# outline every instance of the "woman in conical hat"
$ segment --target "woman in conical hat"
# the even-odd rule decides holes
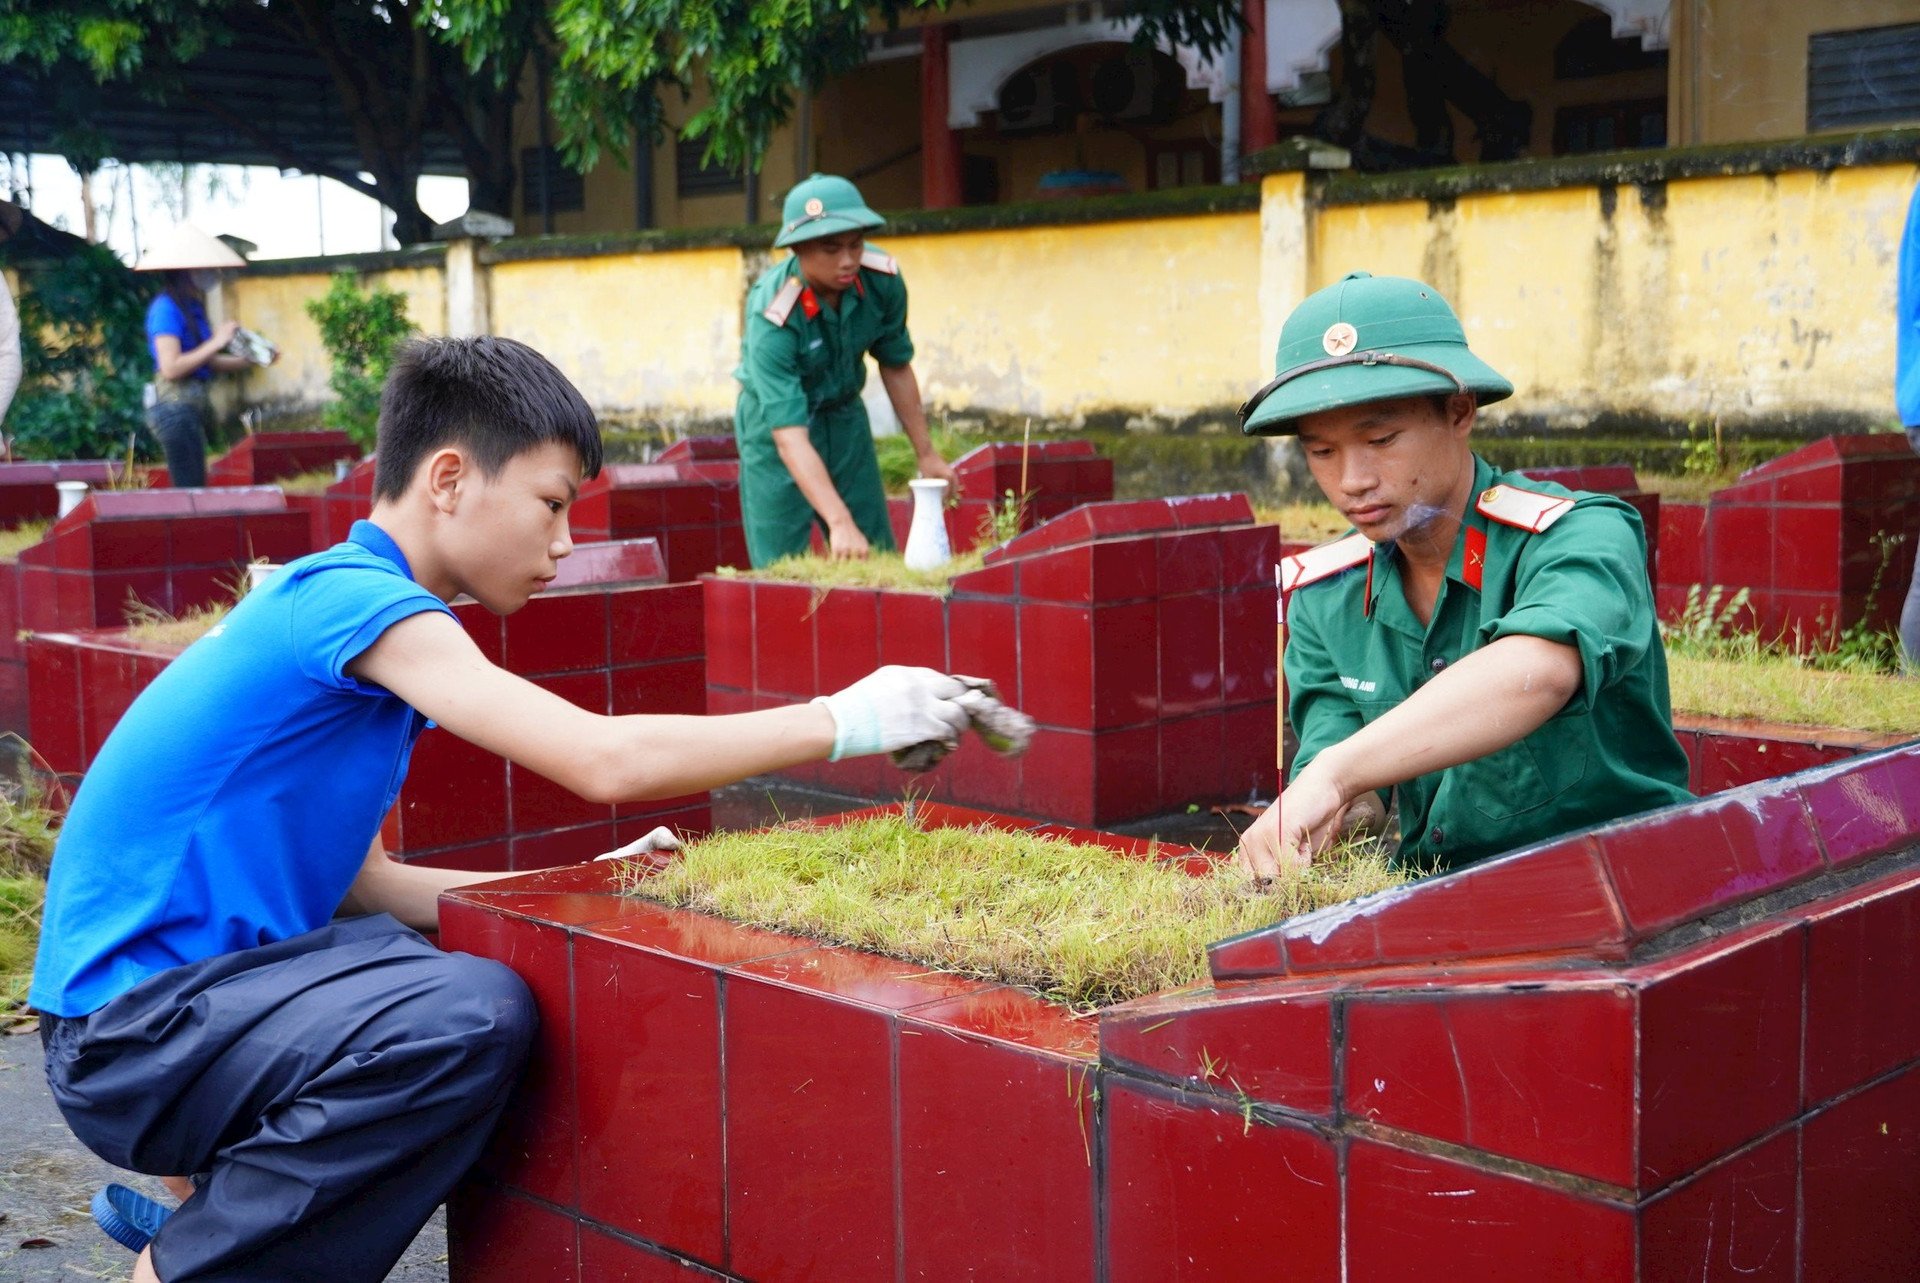
[[[235,319],[225,319],[217,326],[210,325],[205,309],[206,292],[217,282],[219,271],[245,267],[245,260],[220,240],[184,222],[153,242],[134,270],[162,274],[163,284],[148,309],[145,327],[155,362],[154,400],[148,412],[148,424],[165,453],[170,482],[174,486],[197,487],[205,484],[207,436],[211,420],[209,393],[214,375],[245,370],[249,359],[226,351],[240,329]]]

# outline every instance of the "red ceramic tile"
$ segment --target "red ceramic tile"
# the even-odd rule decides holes
[[[614,715],[641,714],[702,714],[706,707],[706,666],[703,658],[612,670],[611,679],[611,710]]]
[[[1003,697],[1019,703],[1026,701],[1020,682],[1020,652],[1022,637],[1016,629],[1016,608],[1012,602],[955,599],[949,602],[949,663],[953,671],[993,681],[999,688]]]
[[[1022,762],[1022,789],[1018,809],[1025,814],[1090,826],[1094,809],[1094,736],[1077,732],[1042,729],[1038,730]]]
[[[26,644],[29,697],[29,741],[34,752],[50,769],[59,774],[77,774],[85,769],[86,761],[81,728],[81,652],[75,645],[59,640],[35,636]]]
[[[756,656],[756,689],[761,693],[805,700],[820,692],[814,674],[814,620],[815,595],[811,588],[798,585],[758,582],[753,585],[755,619],[753,636]]]
[[[889,1015],[776,984],[730,977],[727,982],[724,1026],[727,1205],[731,1242],[728,1270],[742,1277],[848,1283],[895,1278],[896,1255],[894,1103]]]
[[[710,970],[614,943],[608,936],[582,935],[574,946],[579,1055],[576,1077],[579,1118],[580,1210],[584,1216],[704,1260],[724,1260],[724,1189],[718,976]]]
[[[705,647],[710,685],[748,691],[754,690],[754,669],[753,582],[744,580],[714,577],[702,581]]]
[[[1227,593],[1220,598],[1221,624],[1222,698],[1226,704],[1275,701],[1277,694],[1275,675],[1278,661],[1276,593],[1270,588]]]
[[[1712,793],[1797,773],[1834,760],[1834,752],[1815,743],[1792,739],[1730,733],[1707,733],[1700,736],[1698,763],[1701,792]]]
[[[1094,728],[1133,725],[1160,717],[1158,624],[1160,611],[1154,602],[1096,607],[1093,620]]]
[[[1093,730],[1094,680],[1093,611],[1086,606],[1025,602],[1019,608],[1019,658],[1022,671],[1018,699],[1022,710],[1044,725],[1083,730]]]
[[[440,729],[426,731],[415,744],[398,807],[402,848],[424,849],[477,842],[503,836],[508,832],[507,789],[507,764],[502,758]]]
[[[609,596],[611,637],[610,656],[614,664],[621,665],[705,656],[703,586],[690,583],[619,591]]]
[[[536,597],[505,621],[505,667],[525,677],[605,668],[608,662],[608,625],[607,594],[601,591]]]
[[[242,517],[240,524],[241,553],[245,561],[263,560],[276,563],[285,563],[311,552],[311,528],[305,513],[296,511],[258,512]]]
[[[166,557],[175,565],[223,565],[241,562],[246,559],[241,539],[241,525],[235,518],[227,516],[180,517],[164,523],[169,531],[169,543],[166,549]],[[102,534],[114,524],[144,525],[149,523],[103,523],[95,529]]]
[[[903,1277],[911,1279],[1090,1280],[1094,1278],[1094,1190],[1095,1076],[1091,1062],[1017,1049],[998,1041],[958,1036],[946,1029],[902,1020],[897,1032],[900,1188]]]
[[[1831,768],[1798,780],[1799,791],[1813,815],[1829,862],[1836,867],[1907,846],[1920,828],[1920,749],[1899,749]]]
[[[1216,982],[1264,979],[1288,974],[1280,925],[1273,926],[1214,943],[1208,947],[1209,972]]]
[[[1574,953],[1591,957],[1624,957],[1625,931],[1590,837],[1560,841],[1508,856],[1365,901],[1362,911],[1331,910],[1285,929],[1289,962],[1296,971],[1333,969],[1371,958],[1388,964],[1507,955]]]
[[[1160,715],[1173,716],[1219,708],[1222,696],[1221,599],[1217,593],[1165,598],[1159,603],[1158,626],[1159,667],[1158,678]]]
[[[393,846],[388,848],[390,854],[408,864],[480,873],[501,873],[510,870],[510,844],[503,840],[428,850],[422,855]]]
[[[1814,591],[1837,591],[1840,585],[1840,511],[1838,506],[1799,508],[1781,506],[1774,510],[1774,586],[1783,589]]]
[[[1806,1102],[1817,1103],[1851,1089],[1895,1067],[1920,1058],[1920,1013],[1912,1004],[1889,997],[1913,992],[1920,983],[1920,959],[1913,946],[1920,933],[1920,886],[1910,869],[1874,885],[1872,898],[1848,900],[1809,919],[1807,961]]]
[[[1641,1188],[1650,1190],[1667,1184],[1794,1116],[1801,1100],[1803,932],[1790,927],[1743,940],[1734,935],[1735,946],[1686,965],[1658,963],[1641,996]]]
[[[1519,992],[1495,990],[1434,997],[1376,997],[1352,1001],[1347,1007],[1345,1106],[1350,1113],[1366,1121],[1626,1187],[1634,1182],[1635,1035],[1633,1002],[1624,989],[1542,989]]]
[[[1601,848],[1630,927],[1638,934],[1648,934],[1783,886],[1819,869],[1821,858],[1809,815],[1792,786],[1760,785],[1707,798],[1690,805],[1604,829],[1600,835]]]
[[[1012,563],[1002,562],[957,576],[951,582],[955,598],[980,597],[1001,599],[1014,597],[1016,591],[1017,575],[1016,566]]]
[[[931,789],[934,796],[950,796],[969,804],[987,806],[1016,805],[1024,782],[1026,756],[1003,756],[992,752],[977,736],[967,736],[955,752],[932,773],[921,776],[907,776],[886,766],[880,766],[882,790],[895,795],[910,789],[917,795],[924,789]],[[885,763],[885,758],[875,758],[875,763]]]
[[[836,691],[867,675],[879,666],[879,593],[857,589],[836,589],[822,596],[814,613],[816,689],[823,692]]]
[[[1772,555],[1774,543],[1773,510],[1767,507],[1728,506],[1715,502],[1709,506],[1708,551],[1704,583],[1722,585],[1730,592],[1740,587],[1759,589],[1772,587]]]
[[[164,567],[171,563],[188,564],[184,558],[170,556],[168,533],[170,525],[178,524],[191,528],[200,523],[190,520],[182,520],[176,523],[160,519],[96,522],[91,529],[94,568],[103,571],[121,571]],[[216,526],[224,527],[226,556],[218,560],[233,561],[235,523],[229,518],[207,519]]]
[[[1168,1283],[1272,1277],[1281,1267],[1290,1283],[1342,1279],[1340,1176],[1332,1144],[1305,1126],[1245,1119],[1237,1109],[1202,1101],[1199,1097],[1147,1088],[1107,1074],[1103,1102],[1107,1173],[1105,1226],[1108,1277],[1116,1283]]]
[[[1097,604],[1109,604],[1153,598],[1160,594],[1156,540],[1149,537],[1091,545],[1090,550],[1093,601]]]
[[[452,606],[453,613],[475,645],[489,661],[500,666],[505,666],[504,619],[475,602],[466,602]]]
[[[1094,597],[1092,563],[1096,545],[1082,545],[1077,547],[1032,556],[1019,561],[1019,594],[1023,600],[1085,606],[1093,603]]]
[[[646,1245],[632,1243],[622,1238],[602,1232],[583,1222],[579,1229],[580,1277],[583,1283],[699,1283],[703,1280],[721,1280],[724,1276],[702,1269],[693,1263]]]
[[[1872,1280],[1893,1283],[1920,1277],[1920,1221],[1911,1212],[1920,1202],[1920,1070],[1911,1069],[1814,1115],[1802,1125],[1804,1222],[1801,1269],[1804,1280]]]
[[[1224,717],[1217,713],[1204,714],[1160,723],[1158,805],[1160,810],[1177,811],[1189,806],[1238,799],[1239,795],[1230,787],[1223,766]]]
[[[1275,569],[1280,558],[1278,529],[1270,526],[1246,526],[1222,530],[1217,535],[1221,551],[1221,580],[1223,588],[1230,592],[1242,588],[1258,588],[1273,589]]]
[[[1265,701],[1239,708],[1228,708],[1223,715],[1222,795],[1237,802],[1270,801],[1278,793],[1278,709],[1273,701]],[[1237,820],[1242,826],[1249,821]]]
[[[1206,531],[1163,536],[1154,541],[1158,570],[1159,592],[1166,596],[1199,592],[1217,592],[1221,585],[1221,541],[1217,532]]]
[[[1159,728],[1153,724],[1099,733],[1093,737],[1094,757],[1093,810],[1087,815],[1050,815],[1046,818],[1062,819],[1085,826],[1103,825],[1155,814],[1167,808],[1158,788],[1161,775],[1159,756]]]
[[[1355,1140],[1348,1151],[1346,1236],[1348,1277],[1373,1283],[1432,1283],[1436,1280],[1547,1280],[1604,1283],[1635,1277],[1634,1225],[1625,1209],[1505,1175],[1364,1140]]]
[[[1790,1129],[1653,1201],[1642,1214],[1641,1283],[1793,1283],[1797,1279],[1798,1149],[1796,1134]]]
[[[447,1206],[448,1272],[466,1283],[576,1283],[578,1251],[576,1224],[572,1219],[532,1201],[472,1178],[457,1188]]]
[[[1241,1095],[1264,1104],[1319,1117],[1331,1116],[1333,1105],[1333,1044],[1332,1003],[1325,989],[1281,993],[1265,988],[1259,991],[1204,993],[1121,1007],[1100,1014],[1100,1043],[1103,1062],[1113,1067],[1143,1069],[1156,1076],[1238,1099]]]
[[[618,847],[617,831],[611,820],[565,828],[529,830],[517,827],[510,841],[511,867],[517,871],[553,868],[590,861]]]
[[[99,627],[123,627],[131,617],[128,612],[144,605],[170,611],[174,609],[166,570],[96,572],[91,579],[93,619]]]
[[[931,594],[896,592],[879,594],[878,603],[880,626],[879,658],[881,663],[926,667],[948,672],[946,611],[948,607],[944,599]]]
[[[497,960],[515,971],[531,989],[540,1021],[526,1071],[479,1166],[481,1170],[511,1186],[563,1206],[574,1206],[577,1194],[573,1138],[577,1125],[573,1080],[574,1062],[569,938],[565,930],[496,912],[457,900],[441,900],[439,915],[441,947]]]

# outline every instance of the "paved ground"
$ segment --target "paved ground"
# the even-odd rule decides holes
[[[132,1256],[97,1231],[86,1208],[96,1188],[116,1179],[164,1199],[159,1182],[116,1171],[92,1155],[73,1138],[53,1104],[44,1082],[39,1036],[0,1034],[0,1283],[43,1283],[125,1279],[130,1275]],[[715,822],[727,828],[751,827],[774,819],[833,813],[865,802],[757,781],[715,793]],[[444,1219],[439,1215],[425,1228],[389,1279],[398,1283],[447,1283]],[[1119,827],[1123,830],[1196,845],[1231,847],[1231,831],[1220,818],[1202,813]]]

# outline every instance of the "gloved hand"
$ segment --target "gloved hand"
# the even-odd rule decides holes
[[[640,838],[618,849],[595,857],[595,862],[616,859],[638,858],[665,851],[680,851],[683,843],[666,827],[660,825]]]
[[[897,750],[928,740],[955,746],[969,722],[967,710],[954,700],[969,688],[955,678],[927,668],[888,665],[833,695],[817,697],[813,702],[824,705],[834,718],[836,733],[830,760]]]
[[[971,727],[994,753],[1009,757],[1021,755],[1030,744],[1036,728],[1033,719],[1001,702],[994,684],[985,679],[956,674],[954,679],[967,688],[953,701],[966,710]],[[926,741],[891,754],[895,765],[910,773],[923,773],[938,765],[958,744],[952,742]]]

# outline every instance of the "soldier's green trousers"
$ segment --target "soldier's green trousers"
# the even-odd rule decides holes
[[[742,433],[738,425],[756,423],[760,418],[750,390],[742,390],[736,417],[736,434],[740,460],[740,498],[748,550],[753,567],[762,567],[785,556],[806,553],[814,525],[826,530],[781,459],[770,432]],[[824,463],[833,484],[874,551],[892,551],[895,546],[868,417],[863,402],[857,398],[812,412],[807,425],[811,442]]]

